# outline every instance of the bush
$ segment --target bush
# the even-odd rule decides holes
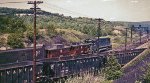
[[[116,56],[109,56],[107,61],[106,66],[103,70],[103,72],[105,76],[106,79],[109,80],[113,80],[118,79],[121,75],[122,77],[123,72],[122,74],[121,66],[118,62],[116,58],[114,57]]]
[[[14,34],[10,34],[8,37],[7,44],[12,48],[24,48],[23,39],[22,40],[23,36],[24,35],[20,34],[12,33]]]
[[[57,33],[58,32],[54,29],[58,28],[53,24],[51,22],[47,27],[47,35],[51,37],[56,35]]]

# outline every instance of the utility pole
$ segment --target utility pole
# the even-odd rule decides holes
[[[98,42],[97,41],[98,45],[98,52],[99,50],[99,45],[100,47],[99,42],[100,37],[101,25],[101,21],[104,19],[97,18],[99,19],[95,19],[98,20],[98,26],[97,30]]]
[[[124,28],[126,29],[125,40],[125,50],[126,52],[127,42],[127,34],[128,28]]]
[[[36,15],[37,9],[41,9],[39,8],[37,8],[37,4],[40,4],[44,2],[42,1],[28,1],[28,4],[33,4],[34,6],[34,8],[29,8],[34,10],[34,40],[33,44],[34,42],[33,55],[33,83],[36,83]]]
[[[147,36],[148,46],[147,44],[148,48],[150,48],[149,37],[149,27],[147,27]]]
[[[140,33],[140,45],[141,43],[141,39],[142,33],[141,29],[142,29],[141,25],[139,25]]]
[[[132,25],[131,30],[131,44],[133,41],[133,31],[134,25]]]
[[[148,26],[146,32],[147,30],[147,41],[149,41],[149,28]]]

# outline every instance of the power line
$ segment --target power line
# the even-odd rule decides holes
[[[49,3],[46,2],[44,5],[45,6],[49,7],[48,8],[56,10],[61,11],[65,13],[67,13],[73,15],[80,16],[84,16],[89,17],[89,16],[76,12],[66,9],[63,8],[53,4]],[[15,3],[24,3],[28,1],[21,1],[19,2],[8,2],[0,3],[1,4]],[[94,24],[96,23],[86,22],[80,21],[80,23]],[[32,9],[33,9],[33,8],[32,7]]]
[[[72,15],[82,16],[89,17],[88,15],[83,14],[69,10],[56,5],[49,3],[46,2],[45,4],[50,7],[52,7],[61,11],[63,11]]]
[[[17,2],[6,2],[0,3],[0,4],[4,4],[15,3],[26,3],[28,1],[21,1]]]
[[[69,10],[63,9],[65,8],[60,8],[59,6],[59,8],[55,6],[51,6],[47,4],[43,6],[46,6],[48,8],[60,11],[73,15],[78,15]],[[96,23],[82,21],[78,21],[78,23],[85,23],[90,24],[94,24]],[[74,21],[76,21],[75,19]],[[81,15],[81,14],[80,13],[80,15]]]
[[[79,13],[74,12],[63,8],[59,7],[55,5],[51,5],[53,4],[49,5],[47,2],[46,5],[43,5],[48,7],[46,8],[54,9],[60,11],[62,11],[69,14],[73,15],[77,15],[78,14],[79,16]],[[79,21],[78,19],[78,23],[82,23],[91,24],[95,24],[95,22],[89,22],[85,21],[87,22],[83,21]],[[92,20],[97,21],[95,19]],[[75,19],[74,21],[76,21]],[[102,20],[101,22],[103,22]],[[82,14],[80,14],[80,15],[81,15]]]

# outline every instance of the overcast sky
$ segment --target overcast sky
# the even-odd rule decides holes
[[[65,15],[78,16],[91,17],[98,18],[102,18],[109,21],[144,21],[150,21],[150,0],[43,0],[44,3],[39,5],[42,9],[43,10],[49,11],[55,13],[62,13]],[[27,9],[33,6],[25,3],[16,4],[12,3],[14,4],[10,3],[12,4],[0,4],[0,6],[5,7],[25,8]],[[4,2],[15,1],[29,1],[27,0],[0,0],[0,3]]]

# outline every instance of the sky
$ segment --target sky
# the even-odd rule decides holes
[[[76,17],[80,16],[82,17],[99,18],[103,18],[104,20],[111,21],[130,21],[134,22],[143,21],[150,21],[150,0],[43,0],[43,4],[37,5],[43,10],[45,10],[54,13],[58,13],[63,14],[69,16]],[[1,7],[9,7],[18,8],[29,9],[29,8],[34,6],[27,4],[26,3],[26,2],[24,3],[19,3],[13,4],[15,3],[7,4],[0,4]],[[29,1],[27,0],[0,0],[0,3],[12,1],[17,1],[15,2],[22,1]]]

